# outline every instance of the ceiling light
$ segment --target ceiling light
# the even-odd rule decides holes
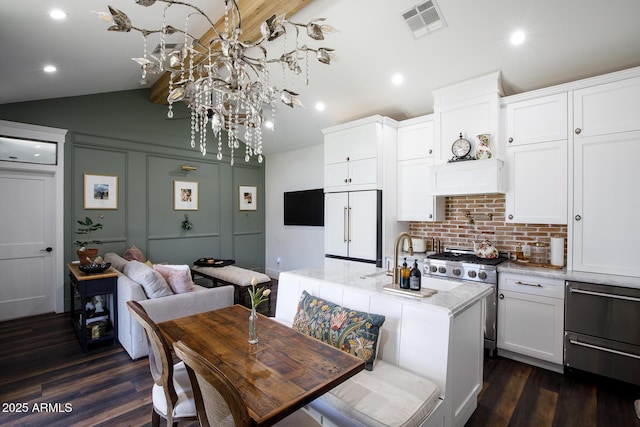
[[[393,75],[391,80],[394,85],[398,86],[402,84],[404,80],[404,79],[403,75],[399,74],[394,74],[396,75]]]
[[[225,7],[224,24],[217,28],[213,20],[204,14],[201,9],[188,3],[161,0],[166,3],[160,29],[148,30],[133,26],[131,20],[124,12],[109,6],[111,25],[107,30],[122,32],[139,31],[144,37],[143,58],[133,58],[142,68],[142,79],[146,79],[147,73],[170,72],[168,101],[169,105],[168,117],[173,118],[172,104],[183,100],[191,110],[190,142],[193,148],[198,141],[202,154],[206,155],[206,130],[209,123],[217,140],[217,159],[222,160],[222,129],[227,132],[232,166],[234,161],[233,153],[242,138],[245,145],[245,161],[249,161],[253,155],[257,155],[258,162],[262,162],[262,144],[263,106],[272,112],[271,121],[275,120],[275,105],[278,100],[290,107],[301,104],[297,93],[288,88],[278,88],[270,81],[269,64],[277,64],[295,75],[302,75],[307,84],[309,80],[308,57],[313,55],[320,63],[329,64],[334,58],[333,49],[322,47],[314,48],[297,40],[303,33],[313,40],[324,40],[324,35],[336,31],[332,27],[323,23],[324,19],[319,19],[303,24],[287,20],[284,15],[274,15],[260,25],[260,37],[254,41],[245,41],[241,28],[241,15],[236,0],[224,0]],[[213,36],[201,40],[193,37],[188,28],[189,20],[198,15],[198,25],[202,18],[212,26],[206,33]],[[296,40],[288,43],[294,46],[269,58],[266,44],[285,35]],[[176,51],[168,52],[166,37],[175,33],[184,35],[184,46]],[[185,6],[191,11],[185,23],[181,17],[176,27],[169,25],[171,12]],[[147,39],[152,35],[160,37],[160,53],[156,55],[147,50]],[[141,0],[136,3],[143,6],[152,6],[156,1]],[[104,19],[106,14],[99,14],[100,19]]]
[[[53,73],[57,71],[57,68],[55,66],[51,65],[47,65],[45,66],[44,66],[43,70],[48,73]]]
[[[52,19],[59,20],[66,18],[67,16],[66,12],[63,11],[58,9],[54,9],[56,10],[51,10],[49,13],[49,15]]]
[[[511,36],[511,43],[514,45],[518,45],[523,43],[525,39],[525,33],[522,31],[515,31]]]
[[[274,122],[270,120],[266,120],[264,124],[265,127],[269,129],[273,129],[274,127]]]
[[[315,109],[318,111],[324,111],[325,109],[325,104],[322,102],[317,102],[315,106]]]

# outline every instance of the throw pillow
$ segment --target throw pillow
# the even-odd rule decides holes
[[[190,269],[188,265],[178,265],[156,264],[152,267],[160,273],[170,286],[175,294],[195,291],[195,287],[192,278]]]
[[[299,303],[297,312],[292,327],[297,330],[365,360],[365,368],[371,371],[376,357],[377,344],[381,327],[385,320],[385,316],[352,310],[347,308],[311,295],[303,290]]]
[[[139,248],[137,248],[134,244],[131,248],[127,249],[123,255],[123,259],[124,258],[129,261],[135,260],[144,263],[145,259],[144,255]]]
[[[148,298],[152,299],[155,298],[173,295],[170,287],[160,273],[141,262],[133,260],[128,263],[125,267],[123,273],[130,278],[142,286]]]

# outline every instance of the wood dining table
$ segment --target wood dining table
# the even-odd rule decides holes
[[[180,341],[210,361],[226,375],[237,387],[246,405],[253,424],[258,427],[268,427],[291,414],[364,369],[363,360],[260,314],[258,320],[258,344],[248,343],[248,334],[250,310],[240,305],[234,305],[228,307],[159,323],[160,330],[171,343]]]

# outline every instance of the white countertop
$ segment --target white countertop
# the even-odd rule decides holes
[[[590,283],[633,288],[640,289],[640,278],[636,277],[605,274],[590,273],[574,271],[568,271],[566,267],[560,270],[540,267],[531,267],[511,262],[506,262],[498,265],[498,272],[523,274],[546,277],[564,280],[580,281]]]
[[[392,278],[385,274],[385,269],[378,268],[371,264],[347,261],[336,259],[326,258],[324,266],[302,269],[286,272],[310,278],[366,290],[383,293],[391,298],[409,299],[414,302],[431,306],[446,310],[453,315],[455,315],[492,292],[493,286],[487,284],[427,278],[423,276],[422,287],[436,289],[437,293],[429,297],[422,298],[395,294],[383,290],[383,286],[391,284]]]

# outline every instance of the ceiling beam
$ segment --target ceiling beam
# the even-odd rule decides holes
[[[238,0],[237,3],[241,14],[242,20],[243,40],[256,40],[261,36],[260,31],[260,24],[273,15],[284,15],[289,18],[313,0]],[[170,76],[170,72],[165,72],[154,84],[151,88],[150,93],[150,101],[157,104],[167,104],[168,88]],[[215,36],[215,32],[211,29],[200,38],[202,44],[207,45]],[[224,28],[224,15],[216,23],[216,28]]]

